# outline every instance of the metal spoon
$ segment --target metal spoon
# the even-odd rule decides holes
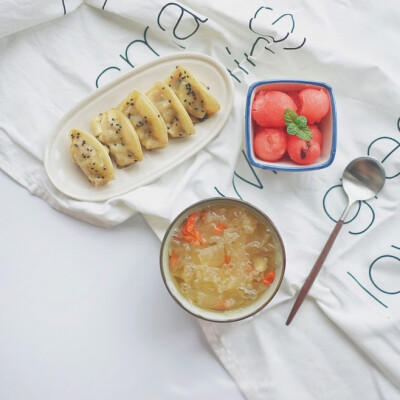
[[[348,198],[348,204],[342,215],[336,224],[330,236],[306,280],[299,292],[294,305],[286,322],[286,325],[289,325],[297,312],[318,274],[338,234],[351,207],[355,202],[369,199],[375,196],[382,188],[385,182],[385,172],[380,162],[371,157],[359,157],[350,162],[343,172],[342,181],[343,188]]]

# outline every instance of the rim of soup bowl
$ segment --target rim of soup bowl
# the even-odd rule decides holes
[[[286,254],[284,244],[281,236],[274,222],[262,211],[251,203],[231,197],[212,197],[194,203],[186,208],[176,216],[169,226],[162,240],[160,252],[160,268],[163,281],[169,293],[178,305],[191,314],[198,318],[213,322],[232,322],[242,320],[258,313],[274,298],[280,287],[283,279],[286,267]],[[259,219],[266,223],[274,235],[280,247],[281,264],[279,268],[279,275],[275,277],[274,281],[270,288],[257,299],[248,306],[235,310],[215,311],[204,309],[191,303],[178,289],[170,273],[169,266],[168,248],[173,232],[191,212],[207,205],[217,204],[218,203],[226,203],[238,206],[247,210]]]

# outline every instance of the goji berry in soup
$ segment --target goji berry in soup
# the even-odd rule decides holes
[[[169,246],[169,266],[171,274],[176,285],[184,297],[194,304],[205,309],[219,311],[232,310],[246,307],[256,300],[268,289],[275,279],[275,271],[281,260],[280,246],[275,235],[269,226],[249,212],[241,208],[233,206],[211,206],[200,209],[189,215],[181,225],[175,231]]]

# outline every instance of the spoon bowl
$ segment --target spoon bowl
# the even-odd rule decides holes
[[[348,164],[343,173],[342,182],[343,188],[347,195],[349,200],[349,207],[356,201],[360,201],[367,200],[375,196],[382,188],[385,182],[385,172],[380,162],[371,157],[359,157]],[[345,216],[340,219],[344,219],[346,215]]]
[[[337,236],[351,207],[355,202],[367,200],[378,194],[384,185],[385,181],[385,172],[380,162],[374,158],[370,157],[359,157],[350,162],[344,170],[342,178],[342,186],[348,198],[348,204],[342,215],[336,224],[330,236],[301,289],[298,294],[297,298],[286,322],[286,325],[289,325],[300,307],[324,263]]]

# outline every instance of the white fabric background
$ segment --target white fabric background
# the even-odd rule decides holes
[[[271,305],[256,317],[240,323],[221,325],[201,322],[203,329],[216,353],[248,399],[289,399],[295,395],[302,399],[400,398],[399,342],[400,284],[399,265],[400,258],[399,185],[400,159],[400,79],[398,74],[400,33],[398,29],[400,11],[395,2],[352,1],[323,2],[302,1],[206,1],[200,4],[193,2],[64,1],[27,2],[19,0],[1,2],[0,10],[0,168],[32,193],[44,199],[55,209],[96,225],[109,226],[121,223],[137,212],[143,213],[160,236],[166,223],[191,202],[214,195],[239,196],[267,211],[281,232],[287,249],[287,272],[281,289]],[[235,101],[232,115],[218,137],[196,156],[151,184],[109,201],[94,203],[71,200],[55,189],[48,180],[43,167],[43,153],[51,128],[81,98],[103,84],[141,64],[161,56],[187,50],[211,55],[232,72],[235,89]],[[325,170],[299,174],[277,173],[250,169],[242,152],[244,101],[248,85],[256,79],[308,79],[327,82],[335,90],[338,113],[338,150],[334,164]],[[296,294],[345,205],[344,196],[339,186],[342,169],[353,158],[367,153],[383,161],[388,180],[379,197],[355,207],[301,310],[290,327],[283,326]],[[141,43],[128,47],[132,41],[145,38],[154,51]],[[153,200],[166,199],[160,204]]]

